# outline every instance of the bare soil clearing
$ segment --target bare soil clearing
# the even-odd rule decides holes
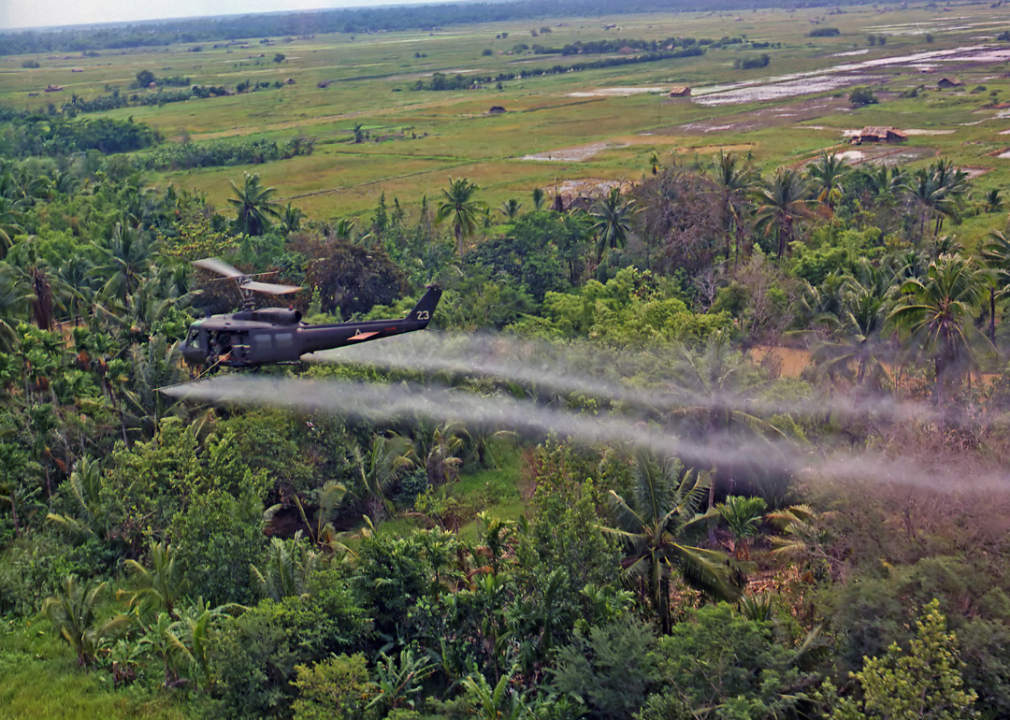
[[[849,110],[850,106],[846,99],[832,98],[819,98],[784,104],[752,111],[734,114],[653,131],[654,134],[705,134],[715,132],[746,132],[793,124]]]

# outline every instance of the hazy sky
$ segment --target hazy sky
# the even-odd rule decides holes
[[[307,10],[327,8],[433,2],[431,0],[47,0],[0,0],[0,29],[159,19],[164,18]]]

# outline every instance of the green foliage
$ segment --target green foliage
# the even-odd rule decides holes
[[[692,611],[685,621],[674,626],[670,634],[658,640],[656,653],[661,684],[637,718],[641,720],[675,717],[689,718],[698,713],[721,719],[783,717],[795,710],[804,697],[794,689],[809,681],[793,666],[794,652],[774,642],[770,623],[745,619],[737,614],[725,603]]]
[[[656,652],[657,642],[654,630],[629,614],[602,627],[594,627],[587,633],[578,632],[573,643],[559,650],[552,686],[556,692],[570,694],[586,706],[591,717],[628,720],[640,710],[661,678]]]
[[[684,302],[662,284],[649,272],[626,267],[605,284],[591,280],[576,293],[564,294],[548,292],[544,299],[543,318],[527,318],[513,326],[516,332],[542,334],[557,337],[579,336],[592,338],[608,344],[622,345],[649,341],[678,340],[689,342],[702,341],[720,330],[731,327],[731,319],[725,314],[698,315],[690,311]]]
[[[106,583],[81,583],[72,575],[66,578],[63,584],[63,591],[47,599],[42,606],[43,613],[51,623],[54,630],[68,642],[75,652],[78,664],[89,667],[94,664],[99,650],[119,631],[131,623],[132,619],[121,615],[103,622],[97,615],[97,604],[106,588]]]
[[[853,88],[849,95],[849,103],[856,107],[861,107],[879,103],[879,101],[871,88],[863,87]]]
[[[896,644],[889,645],[885,657],[865,658],[862,670],[852,675],[862,689],[862,700],[854,701],[847,698],[840,701],[832,714],[833,720],[860,720],[864,718],[890,718],[917,717],[953,720],[970,716],[977,696],[973,690],[965,691],[960,673],[962,665],[957,652],[955,634],[946,632],[946,622],[936,599],[923,608],[923,612],[916,624],[916,638],[910,641],[907,654]],[[826,689],[830,704],[834,690],[829,684]]]
[[[187,507],[175,515],[169,528],[169,534],[175,546],[178,560],[185,568],[184,577],[194,595],[204,598],[216,606],[232,602],[247,603],[253,596],[249,567],[258,561],[264,545],[262,507],[260,500],[251,491],[237,498],[219,490],[210,490],[192,499]]]
[[[297,668],[297,679],[291,683],[298,688],[299,696],[292,706],[295,720],[362,720],[366,714],[366,708],[371,693],[364,655],[358,654],[352,656],[341,655],[308,667],[300,664]]]

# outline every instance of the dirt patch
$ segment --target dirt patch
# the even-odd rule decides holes
[[[958,167],[957,169],[964,172],[970,180],[983,175],[989,172],[993,169],[991,168],[972,166]]]
[[[908,147],[896,147],[892,145],[863,145],[858,149],[852,149],[839,153],[839,157],[845,159],[849,165],[856,166],[863,164],[884,165],[891,167],[907,164],[935,156],[936,148]]]
[[[625,147],[626,143],[598,142],[589,144],[522,156],[518,159],[525,160],[555,162],[579,162],[587,160],[605,149],[612,147]]]
[[[750,354],[756,362],[770,371],[773,376],[792,378],[799,378],[811,363],[811,354],[810,350],[781,347],[757,346],[751,349]]]
[[[648,87],[621,87],[601,88],[592,90],[580,91],[568,93],[568,97],[577,97],[581,98],[596,97],[624,97],[639,94],[654,93],[658,94],[668,92],[667,88],[655,86]]]
[[[818,98],[791,103],[702,121],[698,121],[653,131],[655,135],[666,134],[672,135],[695,134],[706,134],[716,132],[748,132],[773,127],[789,125],[849,110],[850,105],[845,98]]]

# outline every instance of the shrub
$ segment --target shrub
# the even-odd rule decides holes
[[[821,28],[817,28],[808,33],[808,37],[830,37],[839,36],[841,33],[838,28],[825,27]]]
[[[299,697],[292,706],[295,720],[361,720],[365,715],[367,699],[370,694],[369,677],[364,656],[357,654],[352,656],[341,655],[309,667],[302,665],[297,667],[297,679],[292,683],[298,688]]]

